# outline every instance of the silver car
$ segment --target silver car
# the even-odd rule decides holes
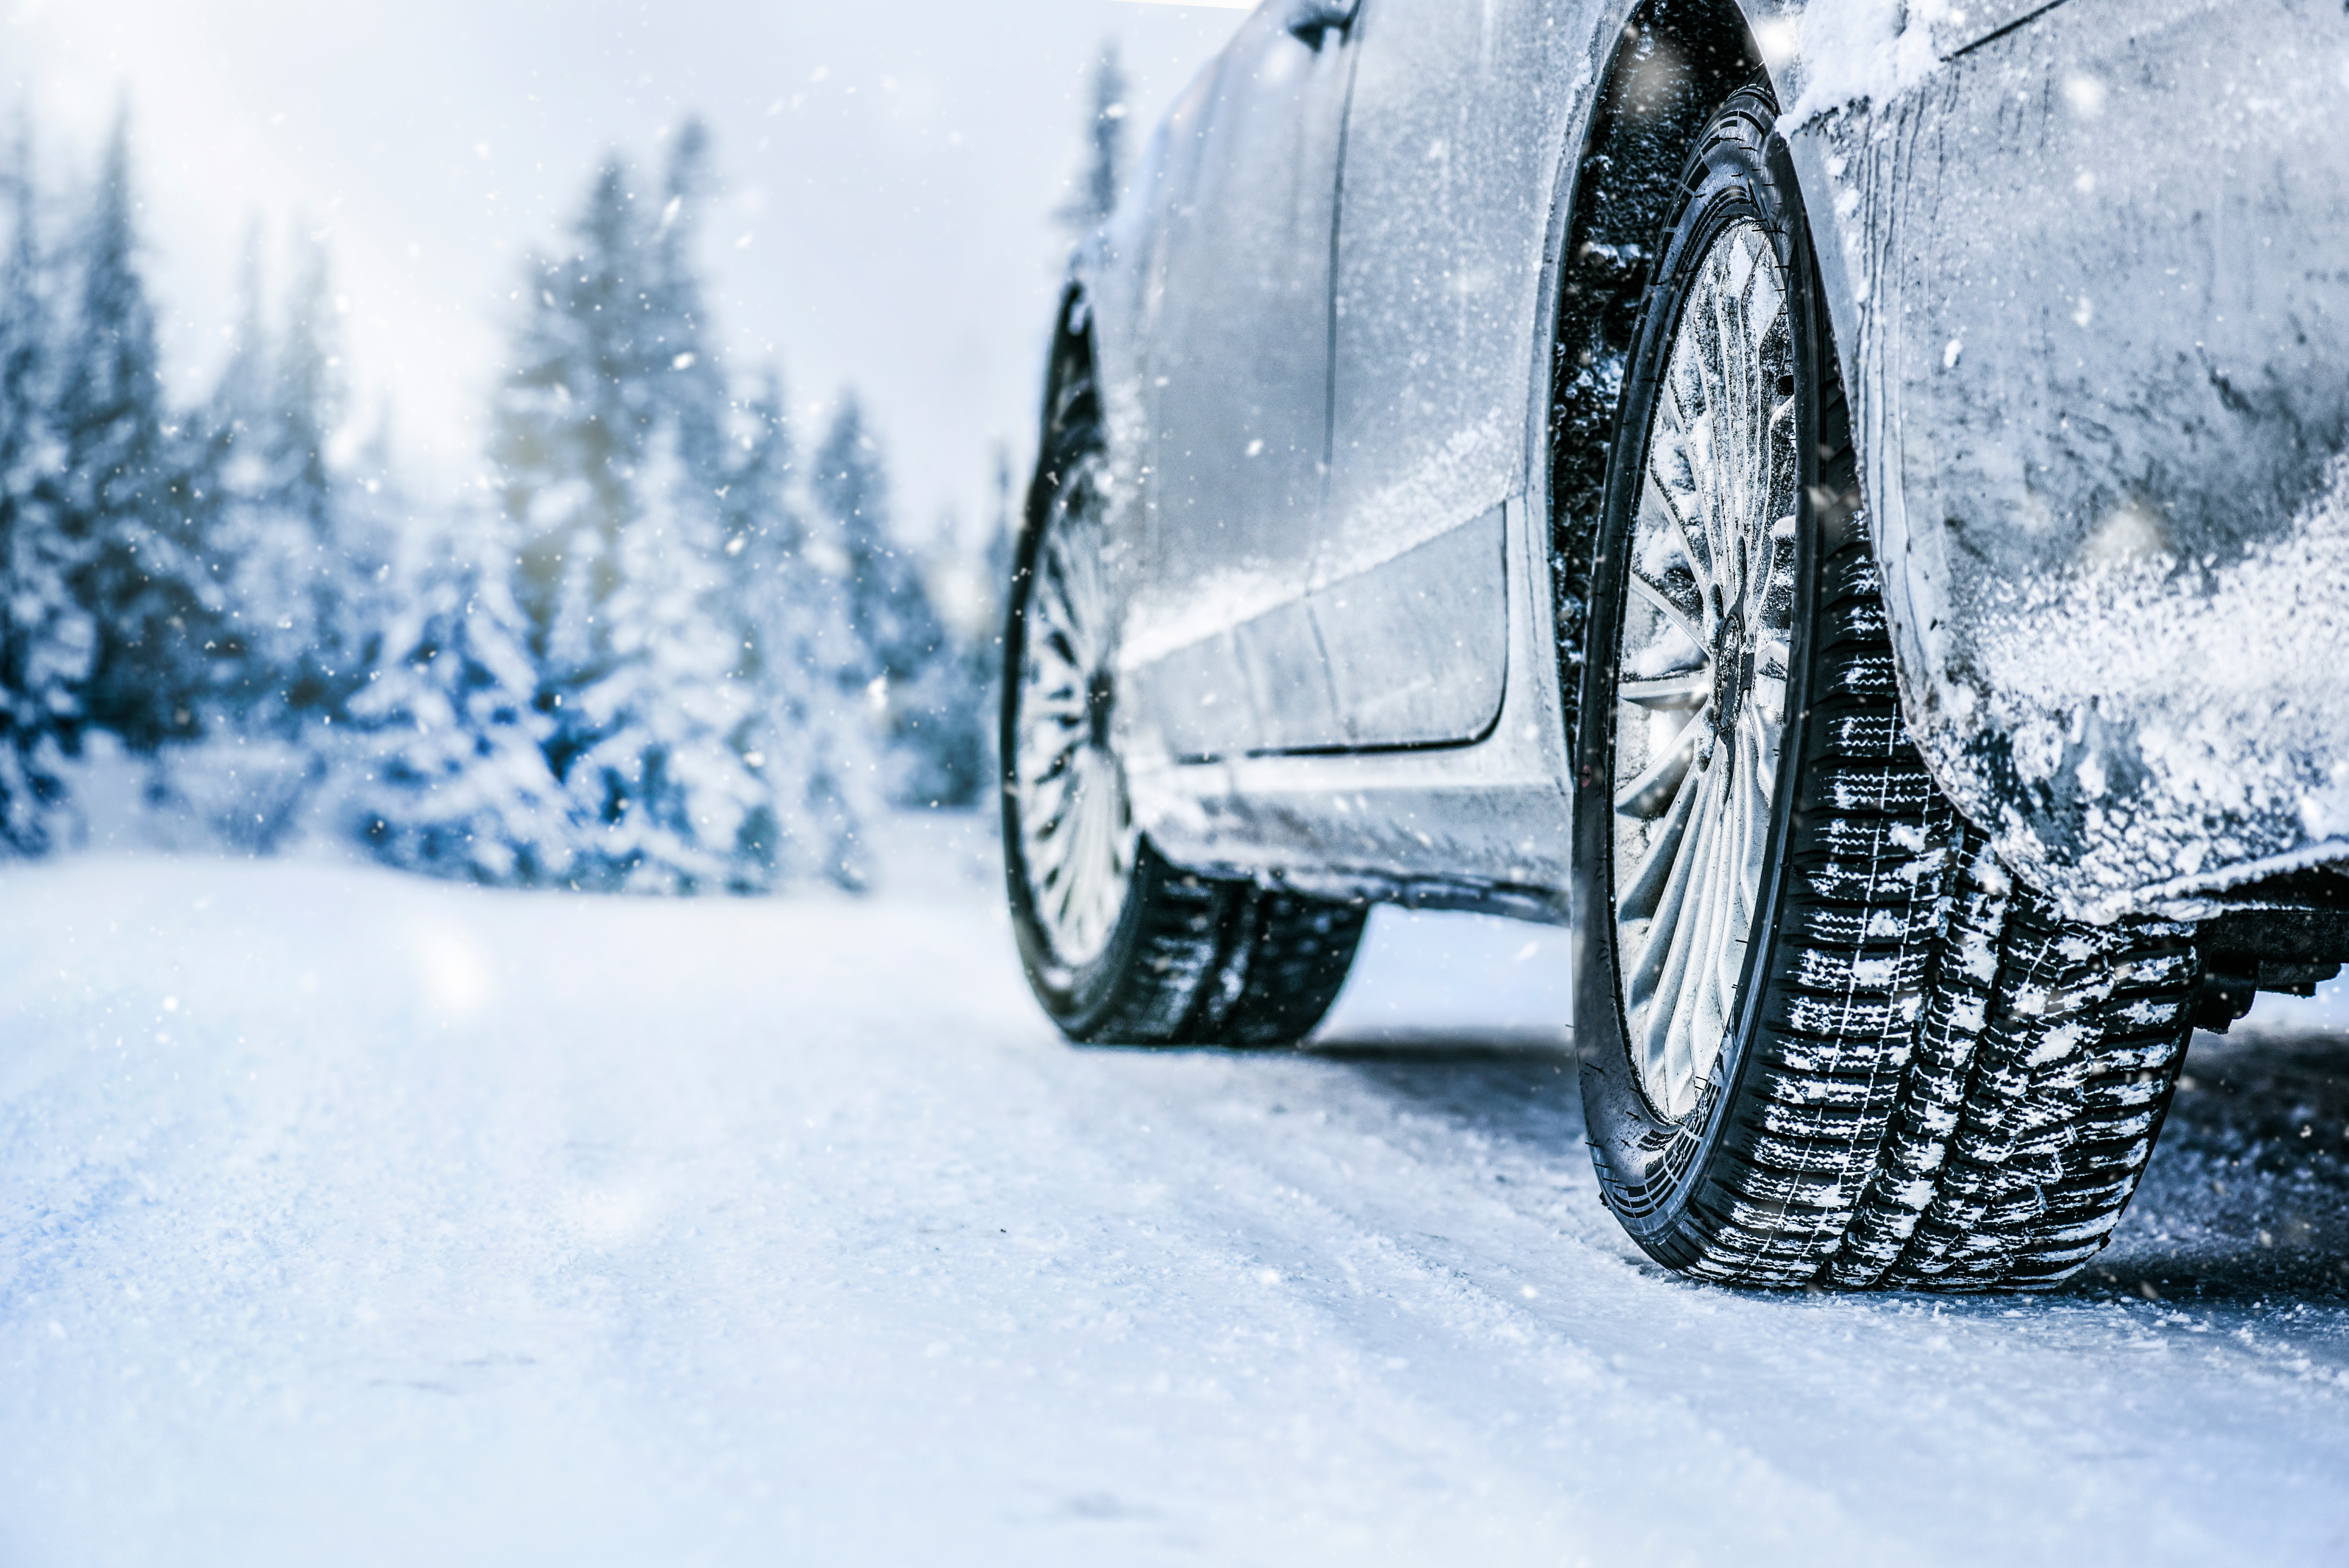
[[[1076,1039],[1268,1046],[1303,1037],[1338,993],[1372,902],[1483,910],[1571,925],[1583,1104],[1606,1200],[1650,1255],[1695,1275],[1753,1285],[1969,1290],[2051,1286],[2103,1247],[2146,1166],[2194,1025],[2224,1028],[2261,989],[2308,993],[2349,951],[2349,18],[2338,0],[1273,0],[1177,102],[1112,222],[1078,254],[1058,321],[1009,623],[1002,750],[1009,899],[1035,994]]]

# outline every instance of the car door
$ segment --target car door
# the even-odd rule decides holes
[[[1483,733],[1498,716],[1506,676],[1505,502],[1526,489],[1537,306],[1559,129],[1569,96],[1588,86],[1587,29],[1545,25],[1539,0],[1366,0],[1355,28],[1359,58],[1348,119],[1334,278],[1334,432],[1330,494],[1313,569],[1315,620],[1332,667],[1338,717],[1327,740],[1366,748],[1464,741]]]
[[[1154,411],[1143,573],[1127,616],[1123,663],[1176,757],[1198,758],[1279,749],[1327,735],[1335,722],[1335,699],[1306,603],[1323,500],[1329,420],[1330,286],[1336,175],[1346,84],[1353,58],[1341,21],[1351,6],[1270,5],[1250,16],[1220,61],[1213,89],[1175,133],[1196,138],[1191,185],[1163,222],[1164,258],[1147,372]]]

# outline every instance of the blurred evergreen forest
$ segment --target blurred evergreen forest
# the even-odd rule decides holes
[[[328,259],[313,245],[274,302],[252,246],[233,352],[208,396],[190,407],[168,400],[142,258],[130,145],[120,123],[93,180],[52,192],[36,177],[31,134],[19,132],[0,191],[0,849],[36,856],[81,842],[94,757],[133,770],[145,802],[239,850],[265,853],[321,825],[393,865],[489,883],[676,892],[757,892],[811,880],[859,888],[872,873],[864,827],[887,809],[972,805],[991,794],[997,590],[1008,578],[1009,470],[998,473],[988,543],[909,549],[895,525],[883,452],[853,391],[812,443],[792,429],[778,371],[724,364],[697,271],[699,217],[710,195],[708,138],[692,123],[671,134],[658,183],[641,181],[616,157],[596,171],[569,232],[519,278],[508,372],[492,409],[488,486],[462,499],[420,499],[403,484],[388,437],[349,443]]]

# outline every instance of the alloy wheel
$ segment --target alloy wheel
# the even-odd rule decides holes
[[[1790,315],[1769,236],[1757,222],[1740,220],[1718,233],[1684,304],[1658,397],[1634,521],[1615,692],[1613,916],[1627,1039],[1643,1092],[1662,1116],[1679,1119],[1695,1109],[1733,1023],[1763,885],[1784,734],[1795,593],[1801,471]]]
[[[1116,686],[1112,666],[1111,600],[1104,569],[1101,500],[1106,463],[1089,453],[1063,478],[1039,540],[1024,603],[1012,779],[1018,831],[1033,908],[1057,963],[1073,970],[1101,955],[1118,921],[1133,873],[1138,841],[1112,727]]]

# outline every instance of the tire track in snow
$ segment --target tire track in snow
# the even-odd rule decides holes
[[[1319,1087],[1293,1057],[1154,1052],[1116,1063],[1138,1116],[1148,1114],[1156,1139],[1143,1169],[1175,1171],[1196,1226],[1232,1232],[1231,1268],[1271,1267],[1300,1341],[1341,1343],[1408,1406],[1440,1414],[1456,1430],[1479,1433],[1485,1458],[1516,1472],[1531,1491],[1549,1491],[1593,1560],[1694,1561],[1709,1555],[1706,1543],[1738,1537],[1755,1549],[1771,1541],[1837,1561],[1883,1561],[1898,1553],[1897,1542],[1854,1525],[1832,1496],[1725,1438],[1679,1398],[1649,1399],[1550,1313],[1532,1311],[1510,1279],[1569,1277],[1578,1267],[1622,1265],[1516,1215],[1464,1212],[1449,1173],[1388,1144],[1376,1152],[1413,1166],[1396,1181],[1432,1203],[1424,1222],[1483,1238],[1445,1256],[1408,1239],[1413,1232],[1373,1212],[1322,1158],[1234,1135],[1237,1120],[1209,1098],[1265,1089],[1245,1079],[1270,1075],[1280,1100],[1310,1103]],[[1656,1495],[1660,1455],[1671,1455],[1671,1507],[1624,1509],[1623,1500]],[[1561,1253],[1537,1275],[1489,1254]],[[1318,1130],[1291,1114],[1278,1128],[1309,1147]],[[1181,1116],[1182,1148],[1160,1130]],[[1164,1091],[1170,1078],[1192,1092],[1179,1099]]]
[[[1392,1129],[1403,1127],[1413,1168],[1381,1181],[1361,1176],[1379,1161],[1326,1148],[1330,1135],[1306,1117],[1283,1117],[1280,1138],[1250,1140],[1247,1157],[1268,1182],[1309,1192],[1360,1234],[1441,1231],[1454,1242],[1430,1266],[1535,1283],[1542,1304],[1522,1315],[1609,1365],[1641,1368],[1635,1391],[1646,1400],[1702,1409],[1711,1435],[1745,1455],[1771,1454],[1792,1487],[1811,1483],[1891,1532],[1920,1519],[1937,1521],[1948,1544],[2041,1556],[2058,1542],[2084,1561],[2137,1559],[2155,1542],[2164,1559],[2236,1552],[2262,1540],[2286,1561],[2341,1536],[2345,1515],[2313,1453],[2349,1464],[2343,1402],[2331,1377],[2278,1381],[2247,1357],[2165,1330],[2152,1304],[2070,1299],[1794,1298],[1736,1295],[1683,1282],[1632,1261],[1586,1178],[1562,1204],[1537,1197],[1556,1163],[1549,1150],[1500,1144],[1473,1128],[1441,1128],[1392,1096],[1327,1078],[1252,1083],[1263,1067],[1247,1062],[1221,1092],[1328,1109],[1331,1127],[1373,1141],[1392,1163]],[[1659,1346],[1691,1346],[1715,1375],[1679,1389],[1653,1366]],[[2294,1433],[2290,1466],[2267,1460],[2280,1432]],[[2169,1484],[2195,1474],[2212,1478],[2211,1491]]]

